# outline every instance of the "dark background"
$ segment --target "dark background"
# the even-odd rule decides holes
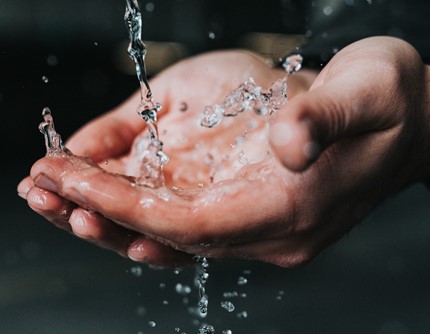
[[[32,163],[44,154],[43,138],[37,129],[43,107],[48,106],[52,109],[58,130],[65,139],[87,121],[120,103],[138,87],[125,49],[128,37],[123,22],[124,3],[120,1],[2,0],[0,4],[0,108],[3,119],[2,140],[0,247],[0,333],[14,334],[89,333],[175,333],[174,328],[179,327],[188,333],[196,333],[192,317],[174,289],[176,282],[193,286],[194,269],[187,269],[176,275],[172,270],[155,270],[142,265],[142,276],[135,276],[136,264],[56,229],[30,210],[16,194],[16,185],[27,174]],[[423,186],[414,186],[386,202],[359,226],[305,267],[287,270],[264,264],[230,261],[210,264],[208,290],[210,301],[208,323],[215,325],[217,334],[228,328],[234,333],[271,334],[298,333],[430,333],[430,266],[428,262],[430,251],[430,196]],[[305,32],[302,10],[290,1],[211,1],[189,0],[165,1],[153,0],[153,8],[142,5],[144,16],[144,38],[149,41],[148,68],[151,74],[183,57],[217,48],[248,47],[273,57],[299,45]],[[230,314],[220,307],[223,292],[235,290],[248,296],[234,299],[236,310]],[[238,276],[246,276],[249,284],[237,286]],[[197,293],[194,289],[189,297],[191,306],[195,304]],[[248,319],[237,318],[237,312],[248,311]],[[153,328],[147,324],[154,320],[158,325]],[[48,77],[48,83],[43,82],[42,76]],[[215,39],[208,37],[213,31]]]

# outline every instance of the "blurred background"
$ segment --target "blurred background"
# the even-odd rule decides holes
[[[197,293],[194,287],[194,270],[157,270],[136,264],[109,251],[100,249],[53,227],[30,210],[16,194],[16,185],[27,174],[32,163],[45,154],[43,137],[37,129],[43,107],[49,106],[53,112],[57,129],[65,139],[87,121],[117,105],[138,88],[133,66],[126,52],[128,37],[123,20],[125,1],[103,0],[70,1],[58,0],[0,0],[0,109],[4,122],[1,139],[2,155],[0,242],[0,333],[10,334],[93,333],[176,333],[175,327],[187,333],[198,333],[187,308],[196,304]],[[215,326],[217,334],[229,329],[232,333],[271,334],[304,333],[430,333],[430,267],[427,262],[430,251],[430,195],[423,186],[414,186],[386,202],[364,222],[307,266],[289,270],[263,264],[238,261],[210,262],[207,290],[210,300],[207,322]],[[247,48],[274,60],[298,48],[306,39],[304,6],[297,1],[153,0],[141,2],[144,24],[143,36],[148,46],[147,70],[151,76],[179,59],[210,50],[224,48]],[[232,313],[219,306],[226,293],[239,294],[230,300],[237,306]],[[178,283],[192,287],[187,301],[174,290]]]

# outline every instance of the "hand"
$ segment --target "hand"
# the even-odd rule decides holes
[[[31,208],[59,227],[97,244],[139,261],[144,261],[155,265],[174,266],[186,263],[192,259],[190,255],[175,251],[166,244],[193,254],[197,253],[201,242],[210,242],[211,237],[200,237],[205,231],[201,225],[212,220],[213,227],[228,235],[228,228],[222,231],[224,220],[215,221],[214,213],[222,215],[229,211],[236,212],[238,204],[246,209],[259,196],[252,184],[240,179],[227,181],[231,184],[231,194],[242,190],[252,198],[242,197],[240,202],[234,201],[229,208],[222,203],[230,197],[221,193],[226,184],[209,185],[193,200],[183,198],[170,191],[170,201],[165,203],[153,190],[137,187],[132,189],[129,178],[120,175],[136,175],[136,159],[132,148],[145,128],[144,122],[134,112],[139,103],[138,93],[117,109],[95,120],[76,133],[65,145],[76,155],[90,157],[93,161],[76,157],[57,157],[43,158],[33,166],[31,176],[23,180],[18,188],[19,194],[26,199]],[[224,157],[216,155],[221,151],[237,155],[241,150],[245,150],[250,158],[255,147],[261,146],[254,155],[269,149],[267,139],[263,146],[257,138],[267,120],[249,112],[235,118],[233,124],[227,125],[232,120],[225,120],[222,125],[214,129],[203,128],[198,125],[204,106],[221,101],[233,89],[252,76],[259,85],[265,87],[286,74],[283,70],[269,68],[262,59],[245,51],[212,53],[183,61],[162,73],[151,82],[154,97],[163,104],[162,116],[159,123],[161,139],[171,160],[165,168],[167,184],[190,189],[189,193],[197,191],[199,183],[208,183],[212,176],[217,180],[232,178],[238,167],[220,163],[217,171],[207,165],[209,149],[213,163],[219,163]],[[289,80],[289,97],[301,90],[307,90],[314,77],[313,73],[303,71]],[[238,145],[235,153],[230,146],[238,136],[243,136],[244,124],[253,118],[259,126],[247,140],[246,145]],[[149,222],[162,229],[178,228],[186,229],[170,239],[152,232],[143,225]],[[246,223],[254,215],[252,211],[232,215],[228,220]],[[177,238],[185,240],[189,238],[188,247],[182,247],[173,242]],[[86,183],[88,194],[80,196],[73,188],[80,189]],[[267,208],[262,205],[254,219],[262,219]],[[238,232],[237,241],[242,244],[240,227],[227,223]],[[249,167],[249,174],[265,166]],[[261,181],[255,180],[259,188],[263,185]],[[48,182],[44,176],[49,176],[53,182]],[[221,202],[214,202],[218,195]],[[114,201],[109,204],[105,203],[109,199]],[[129,216],[134,211],[135,219]],[[238,251],[236,256],[241,256],[242,252]],[[234,251],[228,256],[235,256]]]
[[[315,80],[310,91],[293,97],[284,109],[279,111],[270,129],[271,145],[279,159],[263,156],[269,147],[266,141],[258,141],[258,134],[264,133],[263,125],[246,140],[245,153],[256,161],[236,171],[234,166],[227,166],[217,182],[185,196],[179,196],[174,192],[169,192],[169,198],[142,188],[130,188],[130,181],[122,176],[107,173],[95,166],[86,164],[80,159],[44,158],[33,166],[31,175],[35,185],[27,194],[27,200],[51,221],[58,220],[60,209],[50,217],[45,206],[36,207],[30,195],[41,188],[53,191],[74,204],[97,212],[97,231],[110,232],[98,221],[103,218],[112,227],[126,231],[135,231],[151,238],[136,237],[128,247],[125,240],[122,249],[137,260],[168,263],[173,255],[168,248],[160,249],[153,240],[190,254],[197,254],[212,257],[233,257],[259,260],[287,267],[305,263],[363,219],[370,211],[388,196],[425,177],[422,153],[428,151],[428,146],[421,145],[428,139],[428,129],[420,125],[428,123],[428,106],[426,100],[427,71],[412,47],[401,41],[389,38],[371,38],[354,44],[341,51],[326,67]],[[167,89],[162,83],[179,82],[172,78],[184,78],[187,62],[160,75],[156,80],[169,95],[163,102],[189,100],[190,112],[183,115],[192,115],[191,107],[215,102],[238,84],[225,84],[225,89],[217,92],[204,90],[195,95],[202,98],[200,105],[190,95],[170,95],[174,90]],[[203,143],[216,143],[225,148],[231,142],[236,122],[209,133]],[[167,114],[160,123],[165,122],[165,130],[176,124],[190,125],[185,116],[172,112],[174,103],[169,103]],[[194,145],[179,145],[167,154],[173,157],[188,157]],[[182,161],[178,158],[171,166],[171,181],[175,181],[173,170],[186,168],[188,160]],[[203,177],[208,174],[200,157],[191,159]],[[253,73],[255,79],[263,86],[274,80],[268,76],[258,77]],[[203,77],[197,63],[209,60],[204,57],[193,61],[197,77]],[[304,88],[312,74],[304,74],[304,80],[294,76]],[[200,181],[189,177],[179,181],[185,186]],[[115,230],[111,236],[113,240],[122,240]],[[261,73],[275,73],[263,66]],[[202,137],[202,129],[190,143]],[[240,115],[241,119],[247,121],[250,115]],[[210,87],[221,87],[216,80]],[[104,239],[96,235],[93,239],[99,241]],[[220,71],[211,77],[220,78]],[[43,175],[49,177],[52,182],[47,182]],[[71,215],[70,224],[75,226]],[[145,242],[152,243],[146,248]]]

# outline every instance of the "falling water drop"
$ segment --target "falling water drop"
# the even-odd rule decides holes
[[[241,276],[238,278],[237,284],[240,285],[245,285],[249,282],[248,281],[245,277]]]
[[[221,303],[221,307],[229,312],[233,312],[235,310],[235,306],[232,302],[228,301],[222,301]]]

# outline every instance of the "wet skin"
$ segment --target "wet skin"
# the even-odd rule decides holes
[[[190,154],[196,143],[228,148],[237,133],[236,128],[254,115],[239,116],[235,122],[213,129],[201,129],[187,132],[187,141],[182,142],[172,135],[192,126],[206,105],[216,103],[251,75],[263,88],[285,74],[281,70],[270,68],[258,57],[242,51],[214,52],[185,60],[164,71],[150,82],[154,97],[164,105],[159,124],[166,134],[165,144],[166,152],[172,159],[166,167],[167,186],[177,185],[194,190],[183,196],[169,189],[163,193],[142,187],[132,187],[130,175],[136,168],[132,149],[133,143],[144,130],[144,122],[137,121],[133,111],[140,101],[137,94],[116,109],[87,124],[65,144],[76,156],[44,157],[34,164],[28,177],[19,184],[18,191],[32,209],[57,226],[90,241],[136,260],[159,266],[174,266],[190,263],[193,254],[217,258],[237,258],[263,261],[287,268],[306,263],[364,219],[373,209],[390,196],[415,183],[429,180],[430,134],[429,100],[430,72],[412,46],[398,39],[383,37],[373,37],[355,43],[340,51],[320,73],[301,71],[288,80],[289,102],[270,120],[269,140],[262,141],[258,134],[265,131],[262,125],[246,142],[246,154],[257,158],[255,162],[238,169],[232,165],[224,170],[212,184],[206,181],[202,190],[195,190],[209,172],[202,156]],[[180,111],[185,101],[188,107],[186,112]],[[270,149],[272,156],[264,155]]]

